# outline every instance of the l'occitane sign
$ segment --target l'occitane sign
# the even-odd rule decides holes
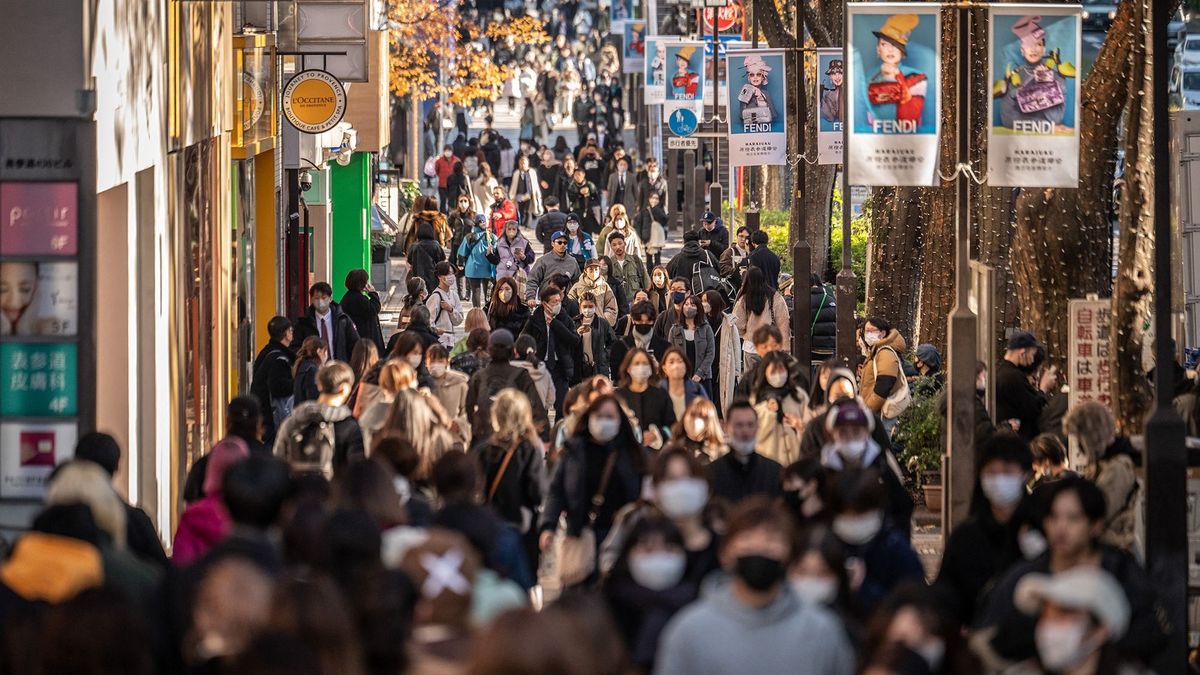
[[[294,127],[303,132],[316,134],[331,129],[341,121],[345,113],[346,105],[346,94],[343,86],[337,78],[324,70],[312,69],[303,71],[294,76],[286,85],[283,94],[283,108],[285,116]]]

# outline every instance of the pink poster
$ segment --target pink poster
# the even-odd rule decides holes
[[[0,255],[75,255],[77,251],[78,213],[77,184],[73,182],[2,182],[0,186]]]

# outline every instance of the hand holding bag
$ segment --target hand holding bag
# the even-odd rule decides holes
[[[598,510],[605,502],[604,496],[620,449],[614,449],[607,459],[598,489],[592,498],[587,523],[576,538],[568,534],[565,515],[561,517],[555,539],[555,553],[560,583],[565,587],[579,584],[586,580],[596,568],[596,553],[597,545],[594,527]]]

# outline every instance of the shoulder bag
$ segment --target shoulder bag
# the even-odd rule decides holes
[[[614,449],[607,460],[603,472],[597,491],[592,497],[586,524],[578,536],[570,536],[567,532],[565,516],[561,516],[555,540],[555,550],[559,580],[563,587],[576,585],[585,581],[596,570],[596,553],[597,545],[594,524],[597,518],[597,511],[605,502],[605,493],[620,449]]]
[[[887,419],[897,419],[908,407],[911,403],[911,391],[907,380],[900,365],[900,358],[897,352],[891,347],[883,348],[892,352],[896,359],[898,370],[897,380],[899,386],[892,391],[886,399],[881,410],[882,416]],[[871,365],[875,369],[876,377],[878,377],[878,369],[874,358]],[[879,357],[877,353],[875,358]]]

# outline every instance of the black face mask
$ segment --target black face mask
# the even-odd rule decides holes
[[[800,490],[787,490],[783,492],[783,500],[784,504],[795,516],[800,517],[802,516],[801,506],[803,501],[800,495]]]
[[[686,296],[686,292],[672,292],[671,298],[674,304],[681,304],[684,300]]]
[[[737,558],[735,566],[735,574],[751,588],[756,591],[765,591],[776,585],[783,578],[785,571],[782,561],[759,555],[749,555]]]
[[[650,333],[653,327],[652,325],[646,324],[635,324],[633,328],[639,335],[644,336]]]

